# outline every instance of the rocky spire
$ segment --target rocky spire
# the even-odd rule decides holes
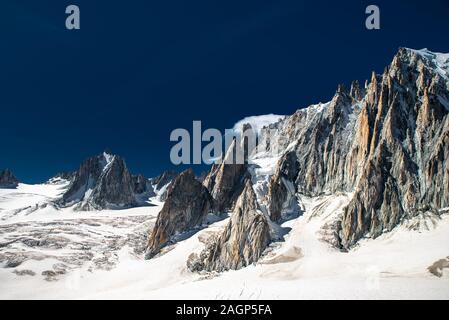
[[[341,223],[340,237],[342,247],[349,248],[366,234],[375,237],[386,231],[391,230],[404,218],[429,210],[435,212],[449,205],[449,185],[443,181],[449,181],[449,111],[443,103],[449,99],[447,81],[441,73],[433,53],[401,48],[390,66],[382,76],[378,102],[369,106],[377,115],[367,120],[366,129],[371,137],[370,150],[361,173],[354,197],[344,211]],[[368,94],[373,95],[376,86],[372,83]]]
[[[352,82],[349,95],[354,99],[354,100],[359,101],[363,98],[364,95],[358,81],[356,80]]]
[[[15,188],[18,186],[19,182],[18,180],[9,169],[3,169],[5,170],[0,170],[0,188]]]
[[[157,177],[156,177],[152,179],[152,182],[156,190],[160,190],[160,189],[168,184],[174,180],[179,174],[178,172],[172,170],[169,170],[165,171]]]
[[[213,200],[208,191],[195,177],[192,169],[188,169],[180,174],[173,182],[169,189],[167,198],[161,211],[159,212],[156,223],[150,235],[147,247],[147,253],[146,257],[150,258],[157,254],[165,245],[171,241],[175,241],[174,236],[181,233],[188,231],[203,224],[207,215],[213,206]]]
[[[165,201],[167,197],[169,188],[169,186],[179,174],[178,172],[171,170],[167,170],[157,177],[151,179],[151,182],[153,186],[153,188],[157,196],[157,200],[161,201]]]
[[[284,120],[277,134],[286,140],[284,153],[281,157],[270,183],[268,208],[273,221],[282,220],[282,213],[296,193],[311,196],[341,192],[351,192],[355,196],[344,210],[337,232],[341,247],[349,249],[361,238],[366,236],[377,237],[383,232],[393,229],[402,220],[428,210],[435,212],[449,205],[449,89],[449,65],[446,55],[440,55],[424,50],[401,49],[382,75],[372,74],[371,80],[364,91],[358,90],[355,82],[348,95],[341,85],[331,102],[322,107],[313,106],[299,111]]]
[[[271,221],[279,221],[297,208],[296,187],[293,181],[295,181],[299,172],[299,165],[297,156],[295,152],[289,152],[284,154],[280,161],[275,173],[271,179],[269,187],[269,210]]]
[[[88,159],[83,162],[74,177],[68,189],[64,194],[61,200],[61,204],[66,206],[77,204],[76,209],[85,210],[118,209],[135,206],[137,203],[134,194],[134,184],[131,176],[123,159],[118,156],[104,152],[103,154]]]
[[[133,192],[138,195],[145,194],[149,196],[154,196],[155,194],[153,190],[150,179],[147,178],[141,174],[137,175],[132,175],[133,188]]]
[[[336,93],[339,94],[348,94],[347,89],[345,85],[341,83],[341,85],[340,83],[337,87]]]
[[[222,233],[217,237],[213,237],[200,255],[192,254],[187,263],[188,268],[192,271],[221,271],[233,269],[239,269],[257,261],[260,257],[270,241],[270,231],[268,221],[258,209],[256,197],[249,179],[247,179],[244,189],[237,201],[234,211],[229,222]]]
[[[248,155],[253,150],[249,150],[251,147],[245,134],[249,134],[248,130],[253,130],[249,124],[244,124],[242,132],[244,133],[240,148],[243,150],[243,163],[240,164],[236,162],[237,147],[238,149],[237,140],[234,139],[221,162],[213,165],[208,175],[205,179],[203,183],[209,190],[212,196],[215,200],[215,212],[224,212],[232,209],[238,196],[243,191],[245,177],[248,176],[247,165]]]
[[[191,271],[219,271],[241,268],[258,260],[271,240],[270,227],[282,221],[297,203],[297,194],[313,197],[342,192],[353,194],[352,198],[332,226],[333,243],[343,249],[351,249],[361,238],[378,236],[394,228],[404,220],[421,213],[439,214],[442,208],[449,207],[449,95],[449,59],[430,52],[401,49],[390,66],[380,75],[372,74],[371,80],[363,91],[355,81],[348,92],[341,85],[330,102],[299,110],[273,127],[276,136],[284,137],[279,149],[280,157],[270,179],[258,180],[258,197],[254,193],[248,173],[257,174],[251,164],[227,164],[223,161],[213,166],[204,182],[217,204],[218,212],[232,211],[231,218],[222,232],[212,236],[200,254],[192,254],[186,263]],[[166,244],[176,240],[175,235],[200,225],[212,200],[201,187],[193,193],[190,189],[195,180],[192,172],[183,187],[170,188],[169,196],[159,216],[149,242],[149,256],[153,256]],[[235,141],[224,157],[232,156],[231,149],[236,147]]]

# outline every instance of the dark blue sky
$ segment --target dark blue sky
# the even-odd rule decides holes
[[[193,120],[203,120],[203,127],[228,128],[245,116],[270,113],[291,114],[297,109],[332,97],[338,84],[369,78],[371,71],[382,72],[400,46],[449,52],[449,0],[408,1],[230,1],[175,1],[171,0],[157,1],[141,0],[119,1],[65,0],[41,1],[2,0],[0,6],[0,167],[10,167],[23,182],[43,181],[59,171],[76,169],[82,160],[107,148],[124,157],[132,172],[153,176],[170,167],[169,152],[171,145],[168,134],[177,127],[191,128]],[[81,31],[65,30],[65,7],[70,4],[78,4],[81,11]],[[381,11],[381,31],[365,30],[365,9],[368,4],[377,4]]]

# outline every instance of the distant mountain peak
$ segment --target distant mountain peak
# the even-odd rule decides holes
[[[90,158],[84,161],[75,175],[68,189],[63,196],[61,200],[63,204],[68,205],[78,204],[78,209],[85,210],[118,209],[134,206],[137,204],[134,192],[135,185],[132,177],[123,159],[106,151],[101,154]]]
[[[0,170],[0,188],[15,188],[18,186],[19,182],[19,181],[14,175],[10,169],[6,168],[7,169]]]

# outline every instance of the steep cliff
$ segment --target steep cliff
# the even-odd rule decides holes
[[[181,173],[173,182],[168,191],[167,198],[161,211],[159,212],[156,223],[149,237],[147,248],[147,258],[151,258],[159,252],[161,248],[171,241],[175,235],[188,231],[203,224],[207,215],[213,206],[213,200],[208,191],[195,177],[193,171],[190,169]]]
[[[449,206],[449,124],[448,55],[432,53],[426,50],[419,51],[401,48],[382,75],[373,74],[369,83],[362,90],[355,81],[349,91],[340,85],[331,102],[299,110],[293,115],[264,130],[262,142],[270,148],[270,143],[275,137],[282,155],[269,187],[269,208],[271,218],[276,221],[282,218],[282,209],[295,193],[310,196],[340,192],[354,192],[354,197],[345,210],[340,222],[339,239],[341,247],[350,248],[363,236],[375,237],[395,227],[402,219],[427,210],[437,211],[441,208]]]
[[[75,174],[68,189],[62,197],[60,204],[65,206],[76,205],[77,210],[85,210],[120,209],[137,205],[134,193],[135,184],[132,178],[123,159],[118,156],[110,154],[106,152],[102,154],[88,159],[82,163],[79,169]]]
[[[18,186],[19,182],[18,180],[9,169],[3,169],[5,170],[0,170],[0,188],[15,188]]]
[[[211,271],[222,271],[232,269],[239,269],[257,261],[260,257],[270,241],[270,231],[268,221],[258,209],[257,199],[252,187],[250,180],[247,180],[243,191],[237,200],[236,205],[229,222],[222,233],[217,236],[212,238],[204,250],[198,255],[193,254],[189,259],[187,263],[188,268],[192,271],[198,271],[202,270]]]

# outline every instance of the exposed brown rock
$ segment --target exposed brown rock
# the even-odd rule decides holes
[[[221,271],[233,269],[239,269],[257,261],[260,257],[270,241],[270,231],[267,219],[263,215],[258,209],[256,196],[252,188],[251,182],[247,180],[245,187],[236,204],[234,211],[229,222],[222,233],[218,236],[212,239],[210,242],[199,256],[194,254],[190,256],[186,266],[192,271]]]
[[[373,125],[370,153],[359,183],[356,188],[355,197],[344,211],[341,226],[341,245],[347,248],[351,247],[362,237],[366,235],[376,237],[385,231],[389,231],[397,225],[402,218],[412,216],[429,208],[438,209],[449,205],[448,179],[449,175],[449,121],[448,112],[441,103],[441,97],[447,99],[448,93],[439,74],[433,71],[432,61],[407,49],[401,49],[395,58],[390,69],[382,77],[379,102],[370,107],[378,112]],[[371,85],[369,91],[378,90]],[[438,92],[438,97],[431,92]]]
[[[241,147],[244,153],[243,156],[244,163],[238,163],[236,160],[236,156],[238,149],[237,140],[234,140],[228,149],[225,156],[220,163],[213,165],[207,177],[204,179],[203,184],[207,187],[215,201],[215,211],[220,213],[232,210],[236,200],[242,191],[244,186],[244,179],[248,176],[247,167],[247,160],[249,151],[247,139],[243,138]],[[247,132],[247,130],[253,130],[249,124],[245,124],[243,127],[243,132]]]
[[[190,169],[181,173],[173,182],[168,192],[167,198],[161,211],[159,212],[156,223],[150,235],[147,248],[147,258],[150,258],[157,254],[168,242],[172,241],[174,236],[190,230],[203,224],[207,215],[213,206],[213,200],[208,191],[200,182],[196,180],[193,171]]]
[[[338,192],[354,192],[354,197],[343,213],[339,233],[341,247],[350,248],[363,236],[375,237],[393,228],[402,220],[430,208],[434,210],[449,206],[449,86],[447,76],[443,76],[435,64],[435,54],[427,52],[421,53],[408,49],[400,49],[390,66],[380,75],[373,74],[363,91],[354,82],[349,93],[341,85],[330,103],[299,110],[293,115],[274,125],[278,131],[277,135],[285,138],[279,144],[284,152],[270,186],[269,201],[270,214],[273,220],[281,219],[281,205],[291,191],[284,187],[293,183],[297,193],[313,196]],[[288,177],[278,173],[286,166],[290,166],[291,159],[285,155],[293,153],[297,156],[297,174]],[[269,146],[269,140],[264,138],[263,143]],[[281,184],[282,179],[288,183]]]

